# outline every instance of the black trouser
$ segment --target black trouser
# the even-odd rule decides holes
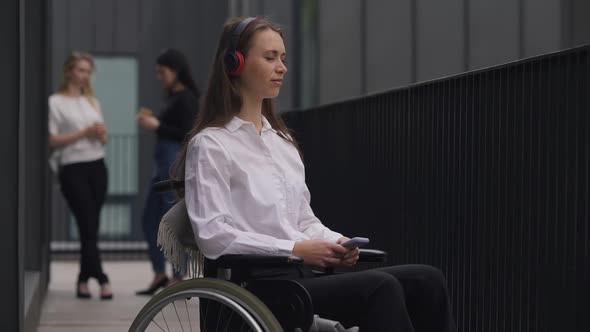
[[[401,265],[366,271],[332,275],[298,280],[311,295],[315,313],[322,317],[339,321],[344,327],[359,326],[364,331],[378,332],[383,331],[415,332],[428,331],[457,331],[451,311],[445,278],[439,270],[433,267],[424,265]]]
[[[98,240],[98,232],[100,211],[105,199],[107,187],[107,171],[103,159],[90,162],[84,162],[65,165],[60,169],[59,178],[61,186],[61,190],[76,220],[78,228],[81,245],[80,255],[80,272],[78,278],[78,282],[87,282],[90,277],[96,278],[101,285],[109,281],[102,269],[102,265],[97,244]]]
[[[259,269],[252,269],[248,271],[232,271],[232,280],[237,281],[252,279],[295,279],[308,291],[312,298],[314,313],[324,318],[339,321],[345,327],[359,326],[361,331],[378,332],[382,331],[411,332],[448,332],[457,330],[451,310],[445,277],[438,269],[425,265],[400,265],[377,269],[331,275],[315,276],[309,267],[284,269],[271,268]],[[209,274],[213,272],[209,266]]]

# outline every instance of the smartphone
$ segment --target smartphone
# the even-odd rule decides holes
[[[361,247],[366,245],[370,242],[368,238],[360,237],[354,237],[342,243],[340,243],[340,245],[348,249],[356,248]]]

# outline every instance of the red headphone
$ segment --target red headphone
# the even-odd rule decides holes
[[[245,60],[244,56],[240,51],[236,50],[241,35],[251,22],[255,20],[255,17],[248,17],[241,22],[234,30],[231,37],[229,47],[224,57],[225,66],[230,76],[239,76],[243,72],[245,65]]]

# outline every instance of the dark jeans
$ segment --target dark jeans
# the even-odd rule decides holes
[[[70,164],[60,168],[59,177],[62,192],[71,210],[75,217],[78,228],[81,246],[80,255],[80,272],[78,278],[78,282],[87,282],[90,277],[96,278],[100,284],[108,283],[108,278],[103,271],[100,255],[97,244],[100,212],[105,199],[107,188],[107,170],[105,165],[103,159],[94,161]]]
[[[401,265],[363,271],[330,275],[316,276],[309,267],[281,269],[275,268],[251,269],[247,271],[232,270],[232,280],[239,282],[251,279],[295,279],[311,294],[315,314],[327,319],[337,320],[345,327],[359,326],[361,331],[378,332],[382,331],[411,332],[453,332],[457,330],[451,310],[445,277],[438,269],[427,265]],[[208,262],[206,273],[213,274],[212,264]]]
[[[152,190],[150,186],[142,217],[142,223],[145,239],[148,244],[148,251],[154,273],[165,273],[165,258],[157,243],[157,235],[160,222],[163,216],[175,203],[176,197],[174,192],[167,192],[159,193]],[[180,144],[174,141],[163,139],[159,139],[156,145],[154,160],[155,158],[154,173],[151,183],[152,186],[155,182],[169,179],[169,175],[170,169],[176,158],[178,152],[180,148]],[[182,277],[179,273],[175,272],[174,277]]]

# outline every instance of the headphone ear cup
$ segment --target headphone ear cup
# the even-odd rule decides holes
[[[234,70],[235,71],[239,64],[239,60],[237,56],[236,57],[235,52],[227,52],[224,57],[224,60],[227,72],[231,75],[233,75]]]
[[[243,55],[240,51],[237,51],[226,54],[225,59],[226,67],[228,71],[231,76],[238,76],[243,72],[245,65],[245,59]]]

